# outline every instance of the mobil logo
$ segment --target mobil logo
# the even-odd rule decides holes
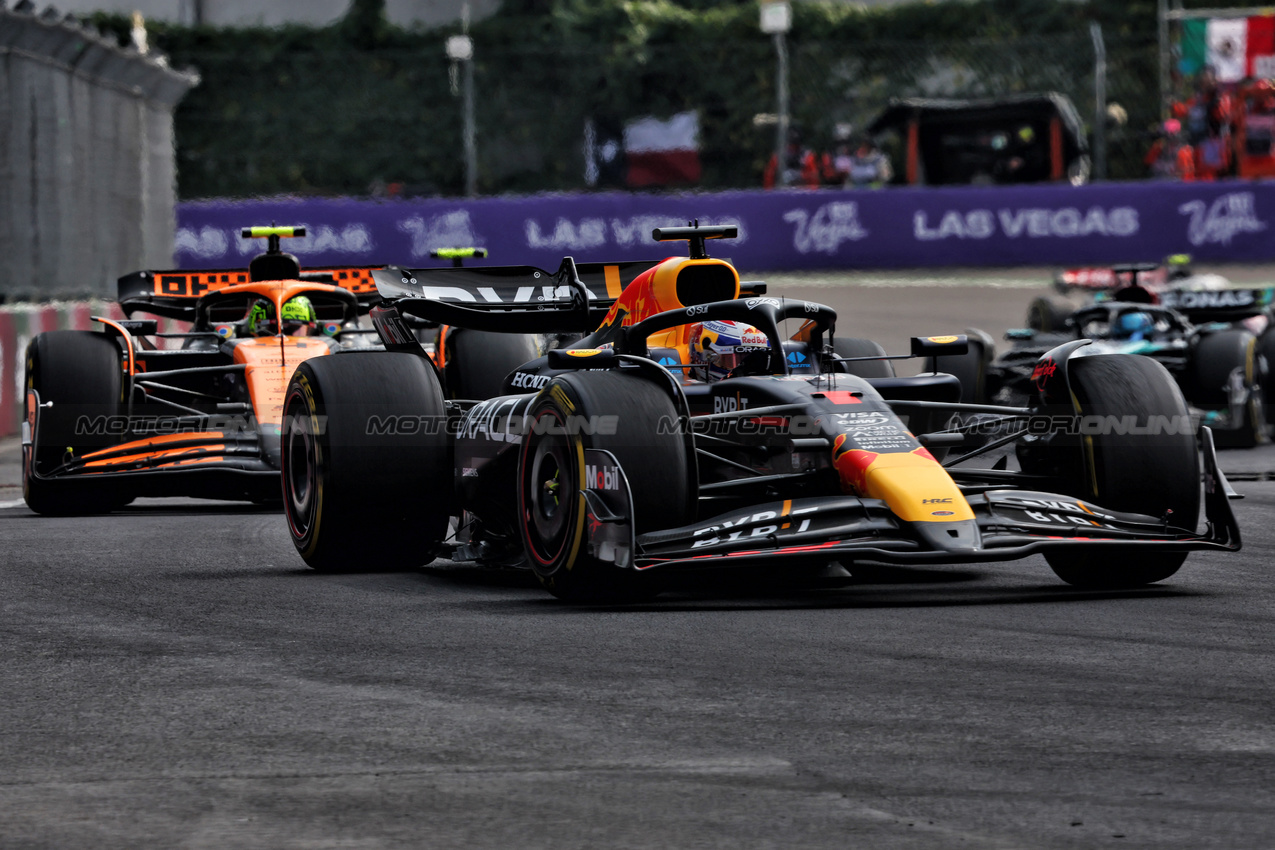
[[[585,464],[585,485],[590,489],[598,490],[617,491],[621,489],[619,467],[610,465],[601,465]]]

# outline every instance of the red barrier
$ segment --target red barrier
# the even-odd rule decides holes
[[[23,371],[21,364],[24,352],[18,351],[16,324],[12,315],[5,312],[0,312],[0,436],[16,433],[19,427],[21,407],[16,401],[19,391],[19,383],[22,379]]]

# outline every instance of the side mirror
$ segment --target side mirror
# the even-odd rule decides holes
[[[550,368],[563,370],[574,369],[606,369],[615,367],[618,363],[615,351],[610,349],[553,349],[548,352],[547,361]]]
[[[911,357],[931,357],[961,355],[967,353],[969,349],[967,334],[926,337],[915,337],[911,339]]]
[[[158,329],[158,324],[157,320],[124,320],[117,323],[134,336],[148,336],[157,333]]]

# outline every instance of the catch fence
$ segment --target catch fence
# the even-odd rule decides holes
[[[198,77],[171,69],[157,57],[122,48],[115,42],[50,9],[38,14],[27,4],[9,9],[0,1],[0,297],[11,301],[35,297],[110,294],[122,269],[170,264],[173,250],[175,194],[173,108]]]
[[[444,36],[428,34],[415,49],[265,52],[252,56],[216,49],[184,50],[179,59],[201,69],[205,82],[178,108],[180,194],[185,198],[262,196],[283,193],[338,195],[459,195],[465,186],[461,91],[464,75],[453,73],[443,49]],[[758,37],[707,42],[689,52],[685,44],[542,49],[489,46],[475,38],[473,78],[480,195],[623,187],[623,169],[601,169],[597,184],[586,182],[585,127],[596,132],[595,150],[622,139],[624,124],[649,115],[664,118],[687,110],[697,113],[702,177],[695,188],[712,190],[757,187],[775,143],[776,55],[770,39]],[[861,129],[895,97],[969,98],[1056,90],[1071,98],[1090,133],[1103,108],[1095,103],[1096,46],[1087,30],[1045,38],[908,42],[855,42],[789,37],[791,119],[809,146],[831,151],[849,129]],[[1142,162],[1159,112],[1156,37],[1105,38],[1107,100],[1124,119],[1106,123],[1109,178],[1134,180],[1147,174]]]

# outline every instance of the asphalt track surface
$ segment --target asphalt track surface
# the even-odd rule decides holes
[[[1055,579],[1042,559],[958,568],[860,571],[848,586],[810,589],[770,581],[724,581],[681,590],[633,607],[570,607],[552,600],[522,573],[474,570],[445,562],[407,573],[315,574],[297,559],[280,515],[248,507],[183,500],[142,500],[112,517],[43,519],[17,504],[16,444],[10,439],[0,454],[0,848],[596,848],[1267,848],[1275,846],[1275,522],[1275,481],[1241,480],[1237,509],[1246,544],[1239,555],[1195,554],[1173,579],[1142,591],[1076,592]],[[820,299],[892,350],[906,351],[906,337],[980,324],[995,332],[1019,322],[1029,291],[964,286],[832,287],[805,279],[779,288]],[[1223,453],[1223,468],[1259,480],[1275,469],[1275,448]]]

